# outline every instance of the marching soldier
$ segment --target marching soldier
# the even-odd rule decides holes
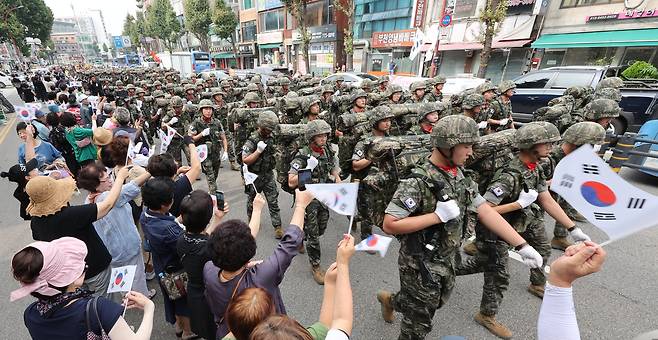
[[[186,159],[190,161],[189,148],[185,145],[184,145],[182,136],[186,134],[191,122],[189,115],[183,113],[183,99],[177,96],[175,96],[170,99],[170,109],[162,120],[162,128],[166,133],[169,127],[173,129],[177,132],[172,138],[170,143],[167,149],[167,153],[171,154],[178,164],[182,166],[182,160],[181,151],[185,152]]]
[[[511,98],[514,94],[514,89],[516,88],[516,84],[511,79],[503,82],[498,86],[499,96],[491,101],[490,106],[492,110],[492,114],[488,121],[489,125],[492,126],[493,133],[507,129],[514,128],[512,114]]]
[[[425,82],[423,81],[414,81],[410,86],[411,97],[410,97],[408,101],[412,103],[423,103],[428,101],[425,98]]]
[[[200,102],[198,110],[200,114],[190,127],[190,133],[194,141],[197,146],[206,144],[208,153],[207,157],[202,163],[202,168],[203,172],[206,176],[210,193],[214,193],[217,188],[216,182],[221,162],[228,159],[227,151],[221,152],[223,150],[227,150],[227,142],[224,129],[219,119],[214,116],[214,110],[212,102],[208,99],[205,99]]]
[[[425,99],[430,102],[439,102],[443,101],[443,95],[442,90],[446,82],[446,78],[440,75],[433,78],[432,81],[431,90],[426,94]]]

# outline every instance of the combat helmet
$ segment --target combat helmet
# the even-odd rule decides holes
[[[480,106],[484,105],[485,101],[484,96],[480,94],[474,93],[466,96],[463,100],[461,105],[463,109],[467,109],[470,110],[476,107],[476,106]]]
[[[357,99],[360,98],[367,98],[368,94],[364,91],[361,89],[359,89],[353,92],[350,98],[350,101],[353,105]]]
[[[371,89],[373,86],[373,81],[367,78],[365,79],[363,79],[360,85],[360,88],[365,90],[366,89]]]
[[[311,140],[314,136],[325,134],[331,134],[331,128],[329,124],[325,121],[321,119],[316,119],[306,124],[306,129],[305,136],[307,140]]]
[[[433,78],[432,77],[433,85],[441,84],[445,84],[446,82],[446,77],[441,75],[439,75]]]
[[[615,101],[618,103],[621,101],[622,97],[620,90],[616,88],[601,88],[603,89],[596,90],[593,96],[597,99],[610,99]]]
[[[249,83],[246,87],[246,91],[249,92],[258,92],[259,90],[258,85],[254,83]]]
[[[391,107],[385,106],[378,106],[370,116],[369,119],[369,123],[372,128],[376,128],[378,122],[395,117],[395,115],[390,108]]]
[[[183,106],[183,102],[181,97],[177,96],[172,96],[170,100],[170,105],[173,107],[181,107]]]
[[[395,93],[399,92],[401,93],[403,92],[403,88],[401,86],[394,84],[393,85],[389,85],[386,91],[386,97],[390,97]]]
[[[209,99],[203,99],[199,102],[198,109],[200,111],[204,108],[210,107],[208,108],[214,108],[214,106],[211,100]]]
[[[547,122],[530,122],[517,129],[515,133],[515,138],[518,149],[528,149],[533,147],[534,145],[546,143],[551,143],[559,141],[561,137],[557,127],[551,123]]]
[[[164,97],[164,92],[160,90],[156,90],[154,91],[153,91],[152,95],[155,99],[156,98]]]
[[[335,93],[334,87],[329,84],[327,84],[322,87],[321,94],[323,94],[323,95],[328,92],[333,93],[331,94]]]
[[[609,99],[596,99],[586,105],[584,109],[585,115],[585,119],[588,121],[595,121],[599,119],[606,118],[615,118],[619,116],[621,109],[618,104],[618,103],[613,100]]]
[[[569,127],[564,133],[562,139],[565,142],[576,145],[593,144],[603,144],[604,142],[606,130],[601,125],[594,122],[579,122]]]
[[[282,77],[282,78],[278,80],[278,85],[281,86],[285,86],[290,85],[290,79],[286,77]]]
[[[421,89],[425,89],[425,81],[414,81],[416,82],[412,82],[409,88],[409,89],[413,94],[416,90]]]
[[[261,128],[267,129],[271,131],[274,131],[277,127],[279,123],[279,121],[277,116],[273,111],[267,110],[269,111],[264,111],[259,114],[257,122],[257,126]]]
[[[318,104],[321,102],[320,101],[319,97],[315,96],[311,96],[302,101],[302,110],[304,114],[305,115],[311,114],[310,113],[310,109],[314,104]]]
[[[443,118],[438,121],[432,131],[430,136],[433,147],[450,149],[459,144],[476,144],[479,140],[479,131],[476,123],[472,118],[462,115],[451,115]]]
[[[261,100],[260,99],[257,93],[253,92],[248,92],[244,97],[244,102],[245,104],[254,103],[260,103]]]
[[[516,84],[511,80],[508,80],[501,82],[500,85],[499,84],[498,89],[501,94],[506,92],[509,90],[514,89],[516,88]]]
[[[599,90],[605,88],[617,88],[617,89],[623,86],[624,84],[623,80],[621,78],[617,77],[610,77],[608,78],[602,79],[597,85],[596,89]]]
[[[485,81],[484,83],[480,84],[477,88],[477,93],[482,94],[483,94],[488,91],[494,91],[498,88],[489,81]]]

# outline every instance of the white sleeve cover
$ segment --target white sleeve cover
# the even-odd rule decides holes
[[[545,292],[539,315],[537,329],[538,340],[580,340],[580,336],[572,293],[572,288],[567,288],[557,287],[547,283],[545,287]]]

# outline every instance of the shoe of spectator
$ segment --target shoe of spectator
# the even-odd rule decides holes
[[[279,226],[280,227],[275,227],[275,238],[277,239],[281,239],[283,237],[284,233],[283,228]]]
[[[505,339],[512,339],[513,334],[507,327],[497,321],[494,316],[487,316],[482,314],[479,312],[474,316],[475,321],[481,325],[486,328],[493,334],[500,338]]]
[[[544,285],[531,285],[533,284],[529,285],[527,290],[532,294],[538,297],[543,299],[544,293]]]
[[[157,290],[155,289],[150,289],[147,296],[149,299],[153,299],[157,294]]]
[[[201,339],[199,336],[193,333],[191,333],[188,335],[182,336],[181,339],[184,340]]]
[[[155,277],[156,276],[154,271],[149,271],[151,272],[146,272],[145,275],[147,281],[150,281],[154,279]]]
[[[392,298],[391,292],[383,290],[380,290],[377,294],[377,299],[381,305],[381,310],[384,321],[388,323],[392,323],[394,319],[394,309],[391,302]]]
[[[234,161],[229,163],[231,164],[231,170],[234,171],[240,171],[240,166]]]
[[[325,274],[324,271],[321,270],[320,266],[312,266],[312,274],[313,278],[317,284],[322,285],[324,285],[324,278]]]
[[[471,242],[467,242],[464,246],[463,249],[465,253],[471,256],[475,256],[478,250],[474,242],[475,241],[469,241]]]
[[[551,241],[551,248],[558,250],[565,251],[565,249],[574,244],[565,237],[553,237]]]

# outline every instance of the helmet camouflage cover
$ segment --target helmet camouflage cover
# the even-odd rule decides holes
[[[320,98],[314,95],[304,99],[302,105],[302,109],[305,115],[310,113],[309,111],[312,105],[313,106],[315,104],[319,104],[320,102]]]
[[[244,97],[244,101],[246,104],[253,103],[259,103],[260,101],[260,99],[257,93],[253,92],[248,92]]]
[[[279,121],[277,115],[272,111],[267,110],[269,111],[264,111],[260,113],[258,117],[257,124],[258,127],[267,129],[271,131],[275,130],[279,123]]]
[[[306,125],[306,130],[305,135],[307,140],[311,140],[314,137],[318,135],[327,134],[331,134],[331,128],[329,124],[325,121],[321,119],[317,119],[310,122]]]
[[[367,78],[362,80],[360,88],[363,89],[368,89],[372,88],[373,84],[372,80],[371,80]]]
[[[259,91],[258,85],[254,83],[249,83],[246,88],[247,91],[250,92],[255,92]]]
[[[182,97],[176,96],[172,96],[170,100],[170,105],[173,107],[181,107],[183,106],[183,102],[181,98]]]
[[[463,100],[462,105],[463,110],[464,109],[469,109],[469,110],[474,108],[477,106],[483,106],[485,101],[483,95],[475,93],[467,95]]]
[[[369,118],[369,122],[372,127],[376,127],[377,123],[383,120],[388,119],[395,117],[395,116],[391,109],[387,106],[378,106],[370,116]]]
[[[390,97],[392,94],[397,93],[401,93],[403,92],[403,88],[399,85],[395,84],[391,84],[387,89],[386,93],[386,97]]]
[[[621,109],[616,101],[609,99],[596,99],[586,105],[584,109],[585,113],[585,119],[589,121],[595,121],[599,119],[606,118],[615,118],[619,116]]]
[[[495,85],[489,81],[486,81],[478,86],[477,88],[477,92],[481,94],[483,94],[488,91],[495,90],[497,89]]]
[[[211,100],[209,99],[203,99],[199,102],[198,109],[200,110],[207,107],[214,108],[214,106]]]
[[[623,86],[624,84],[622,79],[618,77],[610,77],[602,80],[598,83],[596,89],[599,90],[606,88],[615,88],[617,89]]]
[[[558,142],[561,138],[558,129],[552,123],[546,122],[530,122],[517,129],[515,133],[515,138],[518,149],[528,149],[538,144]]]
[[[412,82],[409,88],[411,92],[413,92],[419,89],[425,89],[426,85],[425,86],[425,81],[414,81],[416,82]]]
[[[579,122],[569,127],[564,133],[562,138],[564,142],[580,146],[586,144],[603,144],[604,142],[606,130],[599,124],[594,122]]]
[[[474,144],[478,142],[479,138],[479,131],[476,123],[472,118],[462,115],[451,115],[440,119],[432,130],[431,135],[432,146],[438,148],[452,148],[459,144]]]
[[[511,80],[507,80],[502,82],[501,83],[498,87],[498,90],[501,92],[499,93],[503,93],[511,89],[515,89],[516,88],[516,84]]]
[[[620,90],[616,88],[601,88],[603,89],[596,90],[593,96],[597,99],[610,99],[615,101],[619,103],[621,101],[622,97]]]
[[[353,103],[359,98],[367,98],[367,96],[368,96],[366,92],[360,89],[359,89],[355,91],[354,92],[351,96],[351,103]]]

